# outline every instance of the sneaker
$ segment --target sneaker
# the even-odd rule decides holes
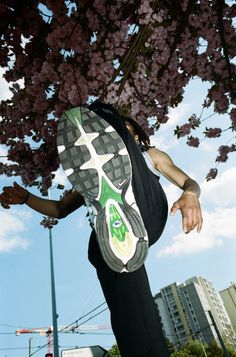
[[[132,188],[132,171],[130,158],[124,142],[112,126],[94,112],[79,106],[65,112],[58,122],[57,145],[60,161],[71,184],[86,200],[90,202],[96,212],[95,229],[99,246],[104,260],[111,269],[117,272],[131,272],[136,270],[143,264],[148,252],[148,238],[139,210],[136,204]]]

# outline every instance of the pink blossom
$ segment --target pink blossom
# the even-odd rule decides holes
[[[183,125],[179,127],[178,125],[176,128],[175,133],[179,139],[180,136],[181,137],[182,137],[189,134],[191,131],[191,124],[186,123],[186,124]]]
[[[211,169],[210,170],[206,177],[206,180],[209,181],[213,179],[215,179],[216,175],[217,177],[218,171],[216,168],[213,168]]]
[[[204,131],[205,136],[209,138],[213,138],[220,137],[222,132],[222,129],[220,128],[207,128],[206,126],[205,133]]]
[[[200,143],[199,138],[191,136],[189,136],[186,143],[187,143],[187,145],[194,147],[198,147]]]
[[[232,130],[236,130],[236,108],[232,108],[230,113],[230,117],[232,125]]]
[[[235,81],[229,78],[229,65],[226,61],[223,51],[215,5],[216,1],[199,0],[195,5],[180,34],[176,38],[182,17],[178,15],[187,9],[188,0],[181,0],[176,8],[174,2],[154,2],[150,0],[133,1],[117,0],[113,3],[102,0],[73,2],[72,12],[69,3],[62,0],[44,0],[49,16],[43,18],[38,7],[40,1],[34,1],[30,7],[22,2],[20,8],[16,6],[17,1],[11,1],[11,7],[1,4],[0,8],[2,35],[0,41],[1,49],[0,58],[2,66],[8,67],[3,77],[11,84],[12,99],[1,102],[0,142],[7,146],[12,165],[1,167],[0,171],[10,175],[21,175],[24,184],[28,185],[37,180],[43,192],[50,186],[52,178],[51,172],[57,168],[59,163],[56,151],[56,121],[63,111],[73,106],[84,105],[91,96],[98,98],[119,108],[123,108],[138,121],[149,135],[169,119],[168,112],[170,107],[177,107],[183,98],[185,87],[192,78],[198,78],[211,84],[205,100],[204,108],[212,106],[216,113],[229,113],[224,122],[224,128],[236,129],[235,109],[236,101],[234,94],[236,90]],[[235,74],[236,68],[233,59],[236,54],[236,38],[234,20],[236,7],[225,4],[223,20],[225,40],[227,47],[231,73]],[[201,130],[201,120],[193,115],[186,123],[178,126],[175,131],[176,137],[188,136],[187,144],[195,146],[199,144],[198,138],[190,136],[192,130]],[[202,130],[207,137],[218,137],[225,134],[221,128],[207,128]],[[220,149],[217,161],[224,161],[234,149],[232,145],[224,149]],[[12,14],[20,11],[12,27]],[[22,36],[30,41],[21,46]],[[148,117],[153,117],[152,128],[148,122]],[[19,78],[24,83],[22,89],[18,83]]]

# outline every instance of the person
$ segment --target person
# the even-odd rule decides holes
[[[170,209],[170,213],[174,214],[179,210],[182,215],[182,228],[186,234],[195,229],[200,232],[202,225],[202,215],[199,201],[200,189],[197,183],[173,163],[172,159],[165,153],[154,147],[150,146],[149,138],[139,125],[132,119],[121,116],[112,106],[95,101],[89,108],[97,117],[102,118],[115,129],[127,149],[130,158],[132,169],[132,187],[134,196],[147,232],[149,246],[153,245],[160,237],[166,224],[168,209],[166,197],[159,180],[159,176],[163,175],[183,191],[180,197]],[[90,261],[94,266],[110,311],[112,328],[122,357],[166,357],[170,356],[163,333],[159,314],[152,295],[144,263],[127,273],[121,273],[111,268],[102,254],[99,244],[97,234],[92,223],[92,230],[89,242],[88,256]],[[77,190],[73,190],[59,201],[43,199],[31,193],[16,183],[12,186],[4,187],[0,199],[1,205],[7,209],[16,204],[25,204],[44,215],[62,219],[86,203],[86,199]]]

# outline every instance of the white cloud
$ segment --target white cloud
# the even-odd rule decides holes
[[[10,215],[16,216],[22,220],[26,221],[27,220],[31,219],[32,217],[32,211],[26,208],[25,209],[21,208],[19,209],[12,207],[10,213],[12,214]]]
[[[179,233],[172,237],[172,243],[162,249],[157,253],[157,257],[172,256],[179,256],[191,254],[196,254],[202,251],[205,251],[213,248],[218,247],[223,245],[225,239],[229,239],[236,240],[236,225],[234,224],[236,213],[236,208],[218,208],[212,212],[204,211],[203,214],[204,221],[203,228],[200,234],[194,231],[186,235],[183,233]]]
[[[26,230],[25,220],[29,214],[22,212],[19,215],[15,209],[13,212],[3,211],[1,209],[0,214],[1,229],[0,232],[0,252],[11,252],[20,249],[26,249],[29,244],[26,239],[22,238],[20,234]]]
[[[170,141],[170,135],[163,132],[163,130],[159,129],[154,135],[150,137],[150,142],[152,146],[154,146],[160,150],[164,151],[168,151],[171,148],[178,144],[177,138],[174,137],[172,133],[171,134],[172,136]]]
[[[202,230],[200,234],[194,231],[186,235],[182,232],[178,233],[171,238],[171,243],[162,249],[157,254],[158,257],[171,256],[178,256],[190,254],[194,254],[221,246],[226,239],[236,240],[236,227],[235,223],[236,211],[236,192],[235,188],[236,176],[236,167],[227,169],[213,180],[209,182],[204,181],[201,185],[202,194],[201,195],[201,200],[203,209],[203,217],[204,221]],[[173,185],[165,185],[164,189],[166,193],[170,207],[179,197],[179,190]],[[213,207],[212,211],[210,207]]]
[[[181,103],[178,107],[174,108],[170,108],[169,113],[169,121],[163,127],[168,129],[169,131],[169,128],[174,126],[175,125],[180,121],[187,122],[188,117],[190,116],[192,105],[190,104],[185,103]]]
[[[236,198],[236,192],[235,188],[236,178],[236,167],[232,167],[219,174],[215,179],[208,182],[204,182],[201,187],[202,189],[202,197],[206,202],[211,203],[219,207],[226,207],[235,206]]]

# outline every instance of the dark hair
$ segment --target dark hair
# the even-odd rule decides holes
[[[139,144],[145,148],[143,149],[147,149],[150,148],[150,141],[149,137],[139,124],[133,119],[132,118],[121,115],[112,105],[103,103],[97,100],[88,106],[89,109],[95,112],[100,110],[104,110],[109,112],[115,116],[118,116],[124,120],[124,121],[129,123],[133,128],[136,135],[138,135],[139,139]]]
[[[144,146],[146,149],[150,148],[150,140],[147,134],[146,133],[138,123],[133,119],[129,117],[121,117],[132,126],[134,130],[135,134],[137,134],[139,138],[139,144]]]

